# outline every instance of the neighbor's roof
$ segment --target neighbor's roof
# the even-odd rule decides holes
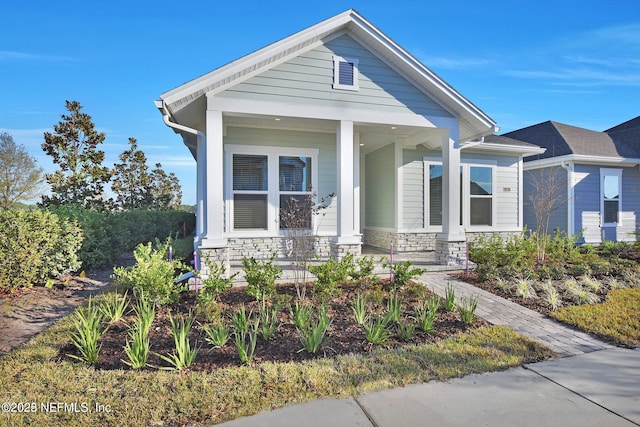
[[[537,145],[547,149],[545,153],[527,160],[532,161],[546,158],[572,155],[608,158],[640,158],[640,144],[637,148],[621,139],[604,132],[593,131],[552,121],[548,121],[504,134],[506,136]]]
[[[353,9],[344,12],[301,31],[223,66],[167,92],[163,93],[160,97],[169,111],[174,113],[184,108],[209,92],[219,92],[242,82],[315,47],[329,36],[339,32],[346,32],[361,43],[374,51],[422,90],[437,101],[460,120],[460,140],[466,140],[492,133],[496,123],[487,115],[414,57],[398,45]]]
[[[613,127],[604,131],[607,133],[613,133],[623,131],[631,130],[635,130],[640,131],[640,116],[639,116],[632,119]]]

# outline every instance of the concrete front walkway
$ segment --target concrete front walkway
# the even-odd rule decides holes
[[[477,297],[478,301],[476,315],[495,325],[504,325],[547,346],[562,356],[571,356],[614,347],[604,342],[595,337],[565,325],[539,313],[497,296],[460,280],[454,278],[443,272],[424,273],[419,280],[441,297],[445,297],[447,285],[451,285],[455,291],[456,299]]]

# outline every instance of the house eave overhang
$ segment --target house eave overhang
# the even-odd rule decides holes
[[[464,141],[491,134],[496,124],[492,119],[409,53],[403,49],[354,10],[351,9],[254,52],[160,95],[160,99],[165,102],[165,107],[174,114],[207,94],[218,93],[238,84],[318,45],[328,38],[347,32],[371,48],[405,76],[421,90],[433,98],[444,108],[460,120],[460,139]]]
[[[540,147],[526,147],[515,145],[498,144],[482,142],[476,145],[474,145],[468,148],[469,151],[497,152],[504,153],[515,154],[525,156],[529,156],[533,155],[542,154],[546,151],[546,148]],[[465,148],[464,146],[461,148]]]
[[[610,157],[571,154],[567,155],[535,160],[525,160],[523,170],[531,170],[561,165],[570,162],[579,164],[602,165],[616,165],[626,167],[632,167],[640,165],[640,158]]]

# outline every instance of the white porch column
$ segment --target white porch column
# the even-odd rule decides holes
[[[202,140],[201,138],[197,138],[196,155],[197,176],[196,177],[196,230],[195,243],[197,247],[199,247],[204,235],[205,229],[205,208],[204,204],[205,186],[205,173],[206,169],[205,148],[206,140]]]
[[[443,159],[442,202],[443,206],[442,229],[442,233],[437,236],[437,239],[449,242],[458,242],[465,241],[465,236],[464,231],[460,225],[460,151],[458,129],[451,129],[450,134],[443,143],[442,153]]]
[[[354,230],[356,235],[360,235],[360,220],[361,210],[360,203],[361,199],[360,196],[361,192],[360,183],[360,136],[359,132],[354,133],[353,156],[354,197]]]
[[[226,246],[226,240],[223,236],[224,228],[224,200],[223,167],[224,162],[223,149],[223,120],[222,111],[206,110],[206,145],[204,149],[204,172],[205,192],[204,201],[205,233],[201,244],[201,248],[221,248]]]
[[[340,121],[337,128],[337,195],[338,205],[337,232],[338,234],[336,243],[341,244],[360,244],[360,237],[356,235],[355,228],[354,205],[354,125],[352,121]]]

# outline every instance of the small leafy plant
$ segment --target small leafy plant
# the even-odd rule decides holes
[[[387,311],[386,316],[389,322],[398,322],[402,314],[401,303],[397,293],[392,291],[389,295],[387,302]]]
[[[243,303],[236,312],[232,314],[231,322],[233,327],[235,331],[245,334],[249,331],[250,321],[253,312],[251,311],[247,315],[246,308]]]
[[[325,343],[326,333],[330,323],[326,306],[318,307],[316,319],[314,320],[311,315],[308,317],[306,323],[299,327],[298,327],[301,343],[303,347],[300,351],[305,350],[312,354],[317,354],[323,347]]]
[[[173,353],[167,356],[158,354],[160,358],[171,365],[171,367],[160,369],[173,370],[177,370],[178,371],[190,366],[194,361],[199,351],[199,347],[192,348],[189,338],[190,331],[194,320],[190,313],[188,317],[180,319],[177,322],[170,314],[169,317],[172,329],[172,335],[174,340],[175,350]]]
[[[532,281],[528,279],[520,279],[516,281],[515,290],[515,295],[523,299],[535,299],[538,297],[534,286]]]
[[[433,333],[435,329],[434,324],[437,312],[437,305],[434,310],[434,306],[427,303],[423,303],[418,305],[415,309],[415,317],[419,327],[423,332],[428,333]]]
[[[450,284],[452,283],[448,283],[445,294],[445,302],[444,306],[446,310],[447,311],[451,312],[455,310],[456,309],[455,296],[455,292],[454,287]]]
[[[264,301],[259,310],[259,328],[258,332],[260,336],[264,341],[268,341],[278,328],[278,311],[275,307],[267,308]]]
[[[259,319],[251,320],[251,328],[247,327],[247,330],[244,332],[237,329],[234,331],[235,343],[236,348],[240,359],[243,364],[250,365],[253,359],[257,342],[257,334]]]
[[[136,317],[133,324],[128,331],[129,337],[125,345],[124,350],[128,360],[123,360],[124,363],[134,369],[143,369],[147,364],[150,349],[149,330],[145,319],[143,321],[141,317]]]
[[[378,315],[375,319],[371,319],[364,324],[365,334],[366,340],[370,343],[376,345],[381,345],[386,343],[390,337],[389,331],[387,330],[388,320],[386,317]]]
[[[354,319],[357,324],[362,325],[365,323],[367,316],[366,297],[363,293],[358,293],[355,298],[352,304],[352,309],[354,313]]]
[[[168,239],[165,243],[161,244],[157,241],[155,249],[150,242],[145,245],[141,244],[135,248],[134,255],[136,262],[136,266],[115,268],[113,277],[116,284],[132,288],[136,294],[142,295],[161,305],[172,303],[177,301],[179,295],[186,287],[174,283],[174,273],[177,268],[187,268],[182,262],[176,260],[168,261],[168,252],[172,239]]]
[[[108,295],[106,300],[100,306],[100,310],[102,313],[105,320],[106,321],[111,324],[119,322],[122,318],[125,312],[128,305],[127,298],[127,291],[123,296],[119,296],[117,293],[113,292]]]
[[[232,287],[233,282],[238,273],[229,276],[226,271],[226,267],[224,262],[214,262],[210,259],[204,256],[200,255],[200,258],[207,268],[209,273],[207,277],[203,277],[200,271],[196,272],[199,282],[200,280],[201,287],[198,293],[198,300],[202,302],[206,302],[210,299],[217,301],[220,295]]]
[[[476,296],[468,298],[462,298],[459,306],[458,304],[458,311],[462,320],[464,324],[468,326],[473,323],[474,315],[476,308],[477,308],[478,300]]]
[[[402,321],[399,321],[396,325],[396,334],[399,339],[406,342],[410,340],[413,336],[415,331],[415,323],[408,318],[406,318]]]
[[[297,301],[293,307],[292,314],[293,322],[296,327],[300,329],[308,324],[313,312],[313,308],[311,305],[303,303]]]
[[[317,280],[314,284],[314,293],[329,295],[333,295],[339,291],[338,285],[348,280],[356,269],[355,267],[353,254],[348,253],[338,262],[332,257],[328,260],[317,265],[309,267],[309,271],[316,276]]]
[[[206,335],[207,335],[205,339],[214,349],[221,348],[225,346],[229,339],[229,327],[220,322],[216,324],[208,325],[203,326],[203,329]]]
[[[391,268],[393,273],[394,286],[403,287],[407,285],[409,281],[423,274],[426,270],[421,268],[413,267],[412,261],[406,261],[401,263],[395,263],[391,265],[385,262],[383,265],[384,268]]]
[[[262,301],[271,297],[276,293],[275,281],[282,275],[282,269],[274,263],[275,253],[266,261],[257,261],[252,257],[248,258],[246,257],[242,259],[243,267],[245,273],[247,282],[246,292],[257,300]]]
[[[101,312],[98,307],[94,304],[90,297],[86,307],[78,309],[75,313],[74,322],[74,331],[71,336],[71,341],[80,352],[81,356],[73,355],[69,356],[84,362],[90,365],[95,365],[98,361],[98,355],[100,348],[98,344],[99,339],[105,331],[102,326],[103,317]]]

